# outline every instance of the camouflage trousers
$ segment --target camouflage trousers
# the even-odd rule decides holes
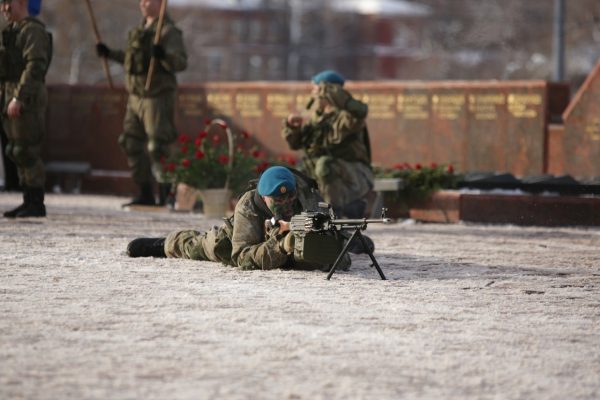
[[[321,193],[325,201],[332,205],[335,208],[342,209],[346,206],[358,200],[364,200],[373,187],[373,183],[374,177],[371,169],[366,165],[360,162],[350,162],[330,156],[322,156],[314,160],[312,171],[309,172],[317,182]]]
[[[45,183],[45,171],[41,156],[43,139],[45,135],[45,118],[47,102],[47,92],[44,86],[28,102],[24,103],[21,115],[16,118],[8,118],[6,113],[8,104],[8,99],[2,110],[2,119],[3,127],[8,139],[5,151],[6,156],[15,163],[18,173],[21,185],[34,188],[43,188]]]
[[[119,144],[127,156],[128,164],[132,171],[132,179],[138,184],[151,183],[153,175],[157,182],[165,182],[162,166],[161,159],[168,157],[171,146],[177,136],[174,120],[175,99],[176,95],[174,91],[154,97],[145,98],[130,94],[128,100],[124,124],[124,130],[119,139]]]
[[[201,261],[208,261],[219,262],[228,265],[233,265],[231,258],[231,243],[227,234],[227,228],[225,225],[221,227],[214,226],[209,230],[203,233],[193,230],[176,231],[169,234],[165,240],[164,250],[167,257],[189,259]],[[286,267],[290,268],[312,270],[319,267],[300,262],[296,262]],[[339,270],[348,270],[351,264],[351,260],[348,254],[345,254],[339,266]],[[331,266],[324,266],[321,270],[328,271]]]
[[[176,231],[171,233],[166,237],[164,249],[168,258],[180,258],[204,261],[211,261],[231,265],[231,244],[225,226],[220,227],[214,226],[211,229],[203,233],[193,230]]]

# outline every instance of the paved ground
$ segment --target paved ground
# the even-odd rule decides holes
[[[395,399],[399,398],[508,399],[600,399],[600,230],[579,228],[554,229],[471,225],[398,224],[369,228],[368,233],[377,242],[377,257],[389,281],[381,281],[364,256],[353,257],[353,268],[326,281],[322,272],[280,271],[243,272],[213,263],[176,260],[127,258],[124,251],[128,241],[140,235],[161,236],[176,228],[206,228],[219,222],[191,214],[126,212],[119,208],[122,198],[50,195],[48,201],[49,218],[13,221],[0,218],[0,399],[197,399],[204,398],[255,399]],[[0,211],[17,204],[19,196],[1,194]]]

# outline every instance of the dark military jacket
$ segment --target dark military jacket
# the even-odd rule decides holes
[[[129,32],[127,49],[124,51],[112,49],[107,57],[124,65],[126,74],[126,85],[129,93],[144,97],[153,97],[165,92],[176,90],[177,84],[175,73],[187,69],[187,56],[181,32],[169,17],[165,17],[159,44],[165,49],[166,57],[156,64],[149,93],[144,92],[151,58],[151,51],[158,23],[158,18],[147,28],[143,20],[140,25]]]
[[[333,111],[328,113],[315,112],[309,122],[300,127],[290,127],[285,120],[282,133],[291,149],[296,150],[303,149],[309,159],[327,155],[350,162],[361,162],[367,165],[371,163],[370,145],[365,121],[368,111],[367,105],[355,99],[350,99],[344,109],[337,108]]]
[[[0,80],[2,84],[5,106],[12,98],[16,98],[27,107],[34,106],[36,97],[40,90],[45,90],[45,76],[49,66],[52,52],[52,40],[43,23],[34,17],[27,17],[20,21],[12,23],[5,27],[2,32],[2,43],[0,47]]]
[[[280,237],[276,230],[268,233],[265,227],[265,221],[274,217],[256,190],[250,190],[243,195],[236,205],[234,214],[232,242],[232,263],[242,269],[271,269],[283,267],[293,267],[292,260],[280,246]],[[322,199],[313,182],[297,175],[297,201],[295,212],[298,213],[304,210],[316,210],[319,203]]]

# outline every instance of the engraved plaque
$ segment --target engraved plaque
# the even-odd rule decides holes
[[[253,118],[262,117],[263,113],[261,106],[261,98],[260,94],[256,93],[238,93],[235,97],[235,101],[236,109],[242,118]]]

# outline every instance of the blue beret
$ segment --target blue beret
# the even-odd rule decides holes
[[[28,3],[28,9],[29,15],[33,16],[37,16],[40,13],[41,9],[41,4],[42,0],[29,0]]]
[[[267,169],[261,176],[258,183],[258,187],[257,187],[259,195],[277,197],[292,192],[296,191],[296,180],[292,172],[287,168],[280,166],[275,166]]]
[[[312,83],[318,84],[321,82],[331,83],[338,84],[343,86],[346,80],[338,73],[332,70],[326,70],[319,73],[312,78]]]

